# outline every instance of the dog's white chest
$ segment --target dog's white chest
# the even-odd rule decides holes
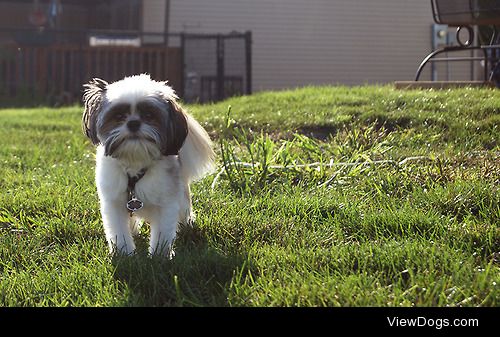
[[[169,198],[174,198],[178,196],[179,189],[178,187],[179,177],[177,163],[171,159],[173,158],[166,157],[148,169],[145,173],[135,184],[133,191],[134,196],[144,204],[144,207],[149,206],[163,206]]]

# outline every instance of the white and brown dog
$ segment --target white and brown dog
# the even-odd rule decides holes
[[[152,80],[149,75],[142,74],[125,78],[110,84],[100,79],[94,79],[85,85],[84,100],[85,107],[82,121],[84,132],[97,147],[96,164],[96,181],[105,233],[110,251],[122,254],[132,254],[135,250],[133,235],[137,234],[140,220],[150,223],[150,237],[149,250],[150,254],[173,255],[172,247],[179,223],[189,224],[192,216],[190,191],[189,184],[212,170],[214,162],[214,154],[208,134],[177,102],[178,98],[173,90],[167,83]]]

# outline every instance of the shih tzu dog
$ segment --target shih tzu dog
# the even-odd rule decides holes
[[[110,84],[100,79],[94,79],[84,85],[84,111],[82,121],[84,132],[97,147],[96,162],[96,183],[106,237],[111,253],[130,254],[135,253],[135,245],[133,237],[138,231],[140,222],[148,222],[150,226],[149,253],[172,256],[172,247],[179,223],[189,224],[192,219],[191,201],[189,184],[212,170],[214,157],[210,139],[204,128],[178,104],[175,92],[167,83],[152,80],[149,75],[143,74],[125,78]]]

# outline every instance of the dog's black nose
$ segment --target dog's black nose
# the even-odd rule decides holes
[[[138,131],[141,125],[141,121],[137,120],[131,120],[127,122],[127,126],[130,131],[133,132],[134,132]]]

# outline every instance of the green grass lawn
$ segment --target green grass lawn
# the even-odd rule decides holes
[[[500,91],[488,89],[457,89],[446,91],[400,91],[388,86],[312,87],[290,91],[261,93],[209,105],[192,105],[187,107],[212,136],[218,156],[218,171],[192,186],[196,221],[194,228],[182,228],[176,243],[176,257],[172,260],[146,256],[148,227],[143,228],[136,257],[109,257],[102,227],[94,178],[95,150],[80,130],[81,107],[0,110],[0,306],[499,306],[500,140]]]

